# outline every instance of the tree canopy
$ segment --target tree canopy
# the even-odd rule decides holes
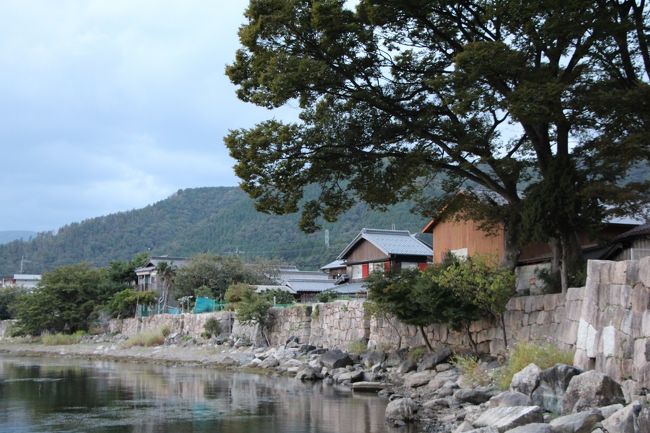
[[[600,224],[606,216],[637,212],[648,202],[648,183],[629,182],[626,176],[629,170],[648,163],[650,106],[648,32],[650,7],[644,2],[630,1],[543,0],[537,1],[362,0],[354,7],[344,0],[251,0],[239,33],[241,47],[226,71],[242,100],[270,108],[290,103],[300,106],[298,122],[264,121],[248,129],[233,130],[225,139],[244,189],[256,200],[257,209],[278,214],[294,212],[303,206],[301,227],[309,232],[318,229],[321,220],[331,221],[359,199],[379,208],[408,199],[416,199],[429,216],[440,207],[440,197],[422,196],[430,183],[439,183],[449,195],[462,187],[484,205],[465,208],[487,223],[505,223],[509,263],[514,263],[520,239],[522,210],[535,204],[521,191],[526,187],[559,185],[567,190],[550,207],[555,210],[568,202],[576,218],[543,221],[541,212],[528,212],[528,223],[551,225],[541,237],[563,249],[576,249],[575,232]],[[303,191],[310,184],[319,184],[321,193],[314,199],[304,199]],[[561,184],[555,184],[558,169],[568,173]]]

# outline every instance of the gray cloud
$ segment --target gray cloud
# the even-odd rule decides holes
[[[237,33],[247,1],[215,2],[202,1],[92,0],[49,1],[19,0],[0,2],[0,152],[2,156],[0,229],[50,230],[67,223],[112,212],[140,207],[166,197],[179,188],[238,184],[222,140],[228,129],[248,126],[270,116],[269,112],[236,100],[233,87],[224,75],[224,66],[232,60],[238,44]],[[290,108],[273,114],[277,117],[293,118],[295,114]]]

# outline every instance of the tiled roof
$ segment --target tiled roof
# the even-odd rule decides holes
[[[348,254],[360,240],[364,239],[372,244],[384,253],[388,255],[399,255],[432,256],[432,250],[409,232],[405,230],[394,230],[372,229],[364,228],[355,238],[339,255],[336,259],[342,259],[346,258]]]
[[[347,266],[345,260],[340,260],[338,259],[325,265],[320,268],[322,270],[326,270],[340,268]]]
[[[361,282],[353,282],[351,283],[346,283],[339,285],[335,286],[333,290],[337,293],[342,294],[349,294],[366,293],[365,283]]]
[[[287,284],[289,287],[297,292],[322,292],[329,289],[333,289],[335,286],[335,282],[330,279],[321,280],[305,279],[295,279],[287,282]]]
[[[650,235],[650,224],[644,224],[633,228],[617,236],[613,241],[619,241],[640,236]]]

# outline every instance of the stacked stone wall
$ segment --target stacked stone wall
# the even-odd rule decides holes
[[[362,301],[337,301],[329,303],[313,305],[311,315],[311,328],[309,344],[326,347],[335,348],[346,349],[351,343],[360,341],[367,342],[370,328],[369,319],[366,314]]]

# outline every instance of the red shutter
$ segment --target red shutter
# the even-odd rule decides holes
[[[384,261],[384,269],[385,273],[389,273],[391,269],[391,263],[390,261],[386,261],[385,263]]]
[[[420,263],[419,262],[418,267],[420,271],[424,271],[427,267],[427,263]]]
[[[362,266],[362,278],[367,278],[369,275],[369,264],[367,263],[363,263]]]

